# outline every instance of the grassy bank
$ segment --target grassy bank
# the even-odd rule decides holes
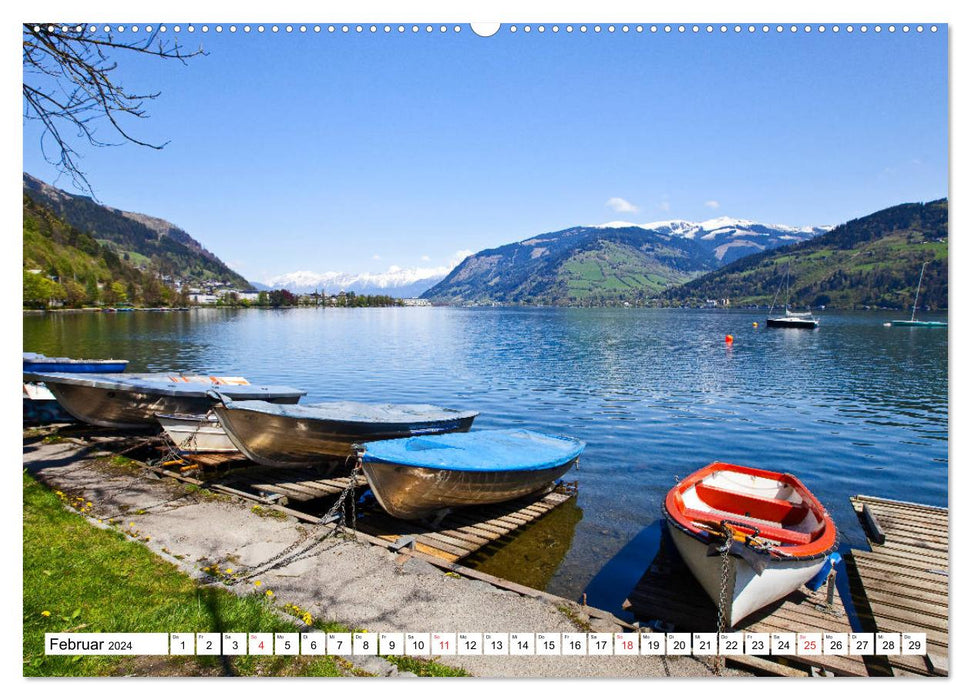
[[[23,671],[25,676],[199,675],[322,676],[357,675],[349,662],[339,657],[259,657],[180,657],[44,656],[44,634],[48,632],[299,632],[302,627],[290,621],[266,592],[241,597],[219,587],[202,586],[142,545],[125,538],[120,532],[93,526],[79,513],[91,509],[82,499],[52,491],[25,473],[23,477],[23,552],[24,556],[23,613]],[[461,672],[426,661],[409,660],[402,668],[422,675],[457,675]],[[313,627],[325,631],[348,631],[342,625],[313,620]]]

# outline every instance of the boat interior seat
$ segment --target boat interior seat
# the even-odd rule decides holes
[[[760,519],[739,515],[732,512],[720,511],[707,511],[685,508],[684,513],[685,517],[692,521],[717,524],[724,520],[730,520],[735,528],[742,524],[747,534],[754,534],[757,528],[760,537],[777,542],[784,545],[803,545],[810,544],[818,535],[818,530],[811,533],[805,533],[767,524]]]
[[[715,509],[737,514],[742,518],[747,517],[779,523],[784,526],[798,523],[804,520],[809,510],[808,504],[804,502],[796,504],[784,499],[762,497],[748,494],[742,494],[701,482],[695,484],[695,491],[700,500]]]

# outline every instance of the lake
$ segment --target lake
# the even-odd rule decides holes
[[[824,312],[818,330],[764,329],[764,311],[508,308],[391,308],[387,309],[199,309],[186,312],[68,313],[23,316],[24,350],[73,357],[130,359],[129,371],[175,371],[247,376],[251,381],[291,385],[309,391],[303,402],[349,399],[386,402],[423,402],[482,411],[474,428],[522,427],[578,437],[588,443],[578,469],[567,476],[580,482],[578,499],[530,528],[505,549],[472,562],[480,568],[574,599],[586,591],[590,603],[616,611],[657,550],[663,496],[678,478],[716,460],[796,473],[828,508],[839,526],[843,548],[866,543],[847,498],[858,493],[946,506],[948,494],[948,350],[946,329],[883,327],[882,322],[908,314]]]

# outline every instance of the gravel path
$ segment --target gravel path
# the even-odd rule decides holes
[[[233,586],[238,593],[270,589],[280,604],[293,603],[317,617],[376,632],[581,632],[576,620],[590,621],[575,603],[570,617],[549,602],[505,591],[484,582],[448,576],[429,563],[411,557],[401,562],[398,555],[380,547],[347,539],[327,539],[304,557],[259,575],[260,588],[248,581]],[[306,536],[308,526],[290,518],[261,517],[251,511],[252,505],[239,500],[207,497],[173,480],[158,480],[128,470],[106,467],[96,449],[69,441],[51,444],[36,443],[24,446],[24,466],[35,478],[70,495],[82,495],[93,503],[92,519],[123,518],[118,527],[136,533],[146,546],[193,577],[203,577],[202,567],[217,561],[235,571],[252,569]],[[438,660],[482,677],[613,677],[712,676],[709,665],[691,657],[660,657],[452,656]],[[354,663],[376,674],[396,672],[384,661],[353,656]]]

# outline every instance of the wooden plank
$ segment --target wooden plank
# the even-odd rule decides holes
[[[246,483],[248,487],[255,490],[278,493],[283,492],[294,497],[297,500],[308,501],[323,497],[327,495],[317,491],[286,482],[274,482],[272,483]]]
[[[850,498],[851,502],[882,504],[890,505],[896,508],[934,512],[946,514],[949,513],[947,507],[942,507],[885,498],[861,494]]]
[[[744,655],[740,656],[731,656],[725,657],[726,665],[733,666],[738,666],[744,669],[756,671],[777,676],[805,678],[809,676],[809,672],[805,670],[777,662],[768,657],[762,657]]]
[[[894,573],[902,577],[947,585],[949,581],[949,576],[946,568],[939,568],[933,564],[929,565],[925,562],[916,562],[912,560],[904,560],[889,554],[881,552],[862,552],[858,550],[852,550],[851,554],[864,566],[880,573],[887,572]],[[922,585],[915,581],[915,585]]]
[[[885,544],[886,536],[877,518],[875,517],[867,504],[863,504],[862,510],[863,524],[868,539],[878,544]]]
[[[894,522],[924,527],[935,530],[948,531],[949,515],[923,511],[919,511],[897,508],[883,504],[868,504],[863,505],[859,511],[861,514],[863,509],[868,509],[880,518],[885,517]]]
[[[946,523],[942,524],[901,517],[895,513],[874,513],[886,533],[891,534],[901,532],[912,533],[919,533],[929,537],[937,538],[945,541],[949,539],[949,531]],[[868,511],[869,506],[865,506]]]
[[[914,524],[921,524],[935,529],[946,530],[949,522],[949,514],[945,513],[940,513],[895,507],[885,504],[866,503],[854,509],[861,514],[864,509],[869,509],[879,517],[887,517],[895,522],[906,522]]]
[[[942,617],[947,617],[947,610],[949,603],[947,592],[919,590],[914,587],[896,582],[861,574],[861,578],[867,590],[867,596],[872,599],[881,602],[896,604],[901,607],[909,607],[916,610],[925,609],[929,612],[940,613]]]
[[[932,639],[941,643],[947,644],[948,620],[935,617],[931,617],[921,613],[870,601],[870,606],[876,621],[878,631],[891,631],[908,632],[912,631],[927,632],[929,640],[932,634],[941,633]]]
[[[871,572],[868,568],[860,573],[860,578],[866,587],[868,593],[872,591],[938,603],[946,607],[949,601],[947,586],[939,584],[933,585],[929,582],[916,579],[909,579],[884,572]]]
[[[921,547],[899,543],[895,543],[891,546],[887,545],[872,548],[874,552],[896,557],[902,560],[917,563],[927,564],[939,569],[948,569],[949,559],[946,553],[937,552]]]
[[[906,547],[913,547],[933,552],[942,553],[947,560],[949,551],[949,547],[947,543],[935,542],[927,538],[916,536],[906,536],[895,531],[885,539],[883,548],[890,549],[896,549]]]

